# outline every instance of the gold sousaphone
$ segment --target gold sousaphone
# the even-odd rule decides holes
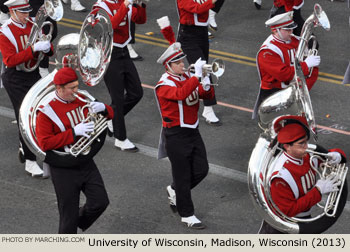
[[[44,106],[51,100],[55,92],[55,88],[52,84],[53,79],[58,69],[68,66],[76,70],[76,71],[86,85],[91,86],[97,85],[102,79],[109,64],[113,45],[113,32],[111,23],[108,14],[101,9],[95,14],[90,13],[84,20],[80,33],[73,33],[62,36],[58,42],[56,49],[56,57],[55,61],[56,69],[48,75],[37,82],[29,91],[24,99],[20,109],[19,120],[20,131],[24,140],[33,153],[40,159],[50,164],[63,166],[76,164],[95,155],[103,145],[106,134],[106,121],[102,125],[95,123],[100,128],[95,130],[90,137],[93,141],[88,141],[83,145],[79,145],[78,151],[76,147],[72,153],[68,150],[64,151],[58,151],[56,150],[44,152],[38,145],[35,131],[36,125],[36,118],[39,107]],[[96,99],[84,90],[78,90],[79,99],[84,99],[88,104]],[[90,114],[86,117],[90,118]]]

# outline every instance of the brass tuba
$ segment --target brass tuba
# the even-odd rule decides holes
[[[58,69],[68,66],[74,68],[85,84],[89,86],[94,86],[98,84],[102,78],[109,64],[113,43],[113,32],[111,23],[108,14],[102,8],[95,14],[90,13],[84,20],[80,33],[73,33],[65,35],[59,39],[56,49],[56,57],[55,61],[56,69],[48,75],[40,80],[29,90],[22,103],[19,115],[19,121],[20,131],[24,140],[33,153],[40,159],[50,164],[63,166],[77,164],[95,155],[103,145],[106,134],[106,125],[100,125],[103,129],[95,129],[93,135],[99,130],[99,135],[95,136],[93,142],[89,142],[86,146],[81,147],[85,155],[71,155],[70,150],[62,151],[53,150],[45,152],[40,149],[37,142],[35,130],[36,126],[36,118],[39,107],[45,106],[52,98],[54,94],[55,88],[52,84],[53,79]],[[88,103],[96,100],[86,90],[78,90],[79,97]],[[86,149],[91,149],[87,153]]]
[[[50,41],[52,37],[53,29],[53,25],[50,21],[45,21],[47,17],[49,17],[54,20],[57,21],[61,20],[63,16],[63,8],[62,4],[60,0],[45,0],[44,4],[40,7],[37,13],[35,19],[34,23],[30,18],[26,19],[33,24],[29,37],[26,43],[25,49],[32,46],[38,41]],[[37,58],[21,64],[18,67],[18,69],[27,72],[32,72],[38,67],[44,56],[43,52],[38,52],[34,55],[38,55]],[[41,31],[47,24],[50,28],[48,35],[43,35]]]
[[[264,131],[260,135],[251,155],[248,166],[248,186],[252,201],[258,212],[266,222],[268,222],[271,226],[284,233],[321,233],[330,227],[337,219],[340,215],[345,205],[347,197],[347,184],[345,178],[338,196],[329,196],[337,199],[339,194],[339,200],[331,200],[331,202],[338,202],[335,204],[331,203],[326,205],[330,206],[333,205],[332,215],[335,217],[329,217],[327,213],[331,210],[326,208],[320,213],[316,213],[316,216],[308,219],[290,218],[283,214],[274,203],[271,197],[269,183],[272,173],[271,168],[274,163],[282,153],[276,141],[276,133],[273,127],[274,122],[282,116],[291,115],[301,116],[305,118],[308,124],[311,133],[316,141],[316,135],[315,131],[316,127],[315,118],[309,93],[304,76],[299,63],[301,61],[314,27],[319,24],[326,29],[330,27],[328,19],[326,15],[320,6],[317,3],[314,8],[314,12],[307,20],[303,26],[301,40],[296,53],[295,66],[295,75],[293,80],[288,87],[273,94],[262,102],[258,110],[259,127]]]

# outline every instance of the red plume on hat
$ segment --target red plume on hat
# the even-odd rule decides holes
[[[161,29],[161,32],[166,40],[168,41],[170,45],[167,50],[163,53],[157,61],[157,63],[164,64],[162,65],[167,65],[168,63],[177,61],[186,57],[181,48],[181,44],[178,42],[176,42],[174,31],[170,25],[170,22],[168,16],[165,16],[156,20]]]
[[[170,25],[170,21],[168,17],[169,16],[165,16],[156,20],[161,29],[161,32],[166,40],[168,41],[170,45],[176,42],[175,35],[173,30],[171,26]]]

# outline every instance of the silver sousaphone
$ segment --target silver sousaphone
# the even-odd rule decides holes
[[[76,70],[76,71],[86,85],[91,86],[97,85],[102,79],[109,64],[113,45],[113,29],[108,14],[101,9],[95,14],[90,13],[84,20],[80,33],[73,33],[62,36],[58,42],[56,50],[56,57],[55,61],[56,69],[48,75],[37,82],[29,91],[25,97],[20,108],[19,119],[20,131],[24,140],[30,149],[37,157],[45,162],[63,166],[68,162],[70,166],[75,162],[79,163],[83,159],[90,158],[97,153],[102,146],[104,141],[106,130],[101,130],[104,134],[97,136],[95,141],[89,146],[82,147],[91,149],[87,152],[84,148],[81,155],[73,155],[68,151],[52,151],[44,152],[38,145],[35,131],[36,125],[36,118],[39,107],[44,106],[50,101],[54,94],[55,87],[51,84],[56,73],[60,68],[69,66]],[[88,103],[95,100],[86,90],[78,90],[78,94]]]

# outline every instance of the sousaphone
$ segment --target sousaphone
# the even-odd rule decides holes
[[[71,155],[69,151],[58,151],[56,150],[44,152],[39,146],[37,140],[35,131],[37,114],[39,107],[45,106],[53,96],[55,91],[55,87],[52,83],[54,77],[56,73],[60,68],[69,66],[74,69],[85,84],[89,86],[95,86],[101,81],[109,64],[113,45],[113,31],[111,22],[108,15],[104,10],[101,9],[97,12],[88,14],[83,23],[80,33],[73,33],[62,36],[58,42],[56,50],[55,69],[48,75],[40,80],[29,90],[22,103],[19,115],[19,127],[24,140],[29,148],[39,159],[56,166],[71,166],[82,162],[94,156],[100,149],[104,142],[106,134],[106,129],[91,144],[89,152],[76,157]],[[88,102],[95,101],[94,97],[84,90],[78,90],[78,95]]]

